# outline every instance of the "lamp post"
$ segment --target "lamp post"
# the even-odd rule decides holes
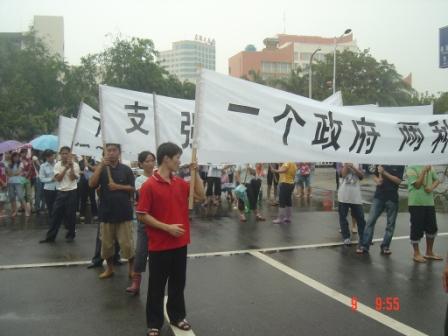
[[[336,90],[336,51],[337,41],[344,36],[351,33],[352,30],[350,29],[346,29],[344,33],[338,38],[335,37],[334,40],[334,55],[333,74],[333,94],[335,94]]]
[[[311,100],[312,96],[312,64],[314,56],[318,51],[322,51],[320,50],[322,49],[318,48],[311,54],[309,65],[309,97]]]

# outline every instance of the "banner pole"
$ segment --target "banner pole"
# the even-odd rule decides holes
[[[158,148],[160,144],[160,136],[158,112],[157,103],[157,97],[155,92],[153,92],[153,106],[154,118],[155,138],[155,143],[156,147],[154,153],[156,153]]]
[[[103,159],[104,157],[106,152],[105,139],[105,134],[104,129],[105,131],[104,125],[103,110],[103,106],[101,90],[101,85],[99,85],[99,101],[100,117],[101,135],[103,147]],[[108,177],[109,183],[113,183],[115,181],[113,181],[111,173],[110,168],[109,166],[106,166],[106,169]]]
[[[191,163],[197,163],[197,154],[198,144],[199,126],[200,114],[202,109],[201,94],[202,88],[201,90],[202,84],[202,70],[201,66],[198,70],[199,74],[196,84],[195,102],[195,114],[194,123],[193,128],[194,126],[194,132],[192,146],[192,154]],[[194,187],[196,182],[197,168],[197,167],[191,170],[190,186],[189,201],[189,210],[192,210],[194,206]]]

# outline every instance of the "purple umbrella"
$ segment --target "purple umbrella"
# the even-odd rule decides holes
[[[1,142],[0,145],[0,154],[2,154],[6,152],[15,150],[20,148],[26,146],[26,145],[17,141],[13,140],[8,140],[10,141]]]

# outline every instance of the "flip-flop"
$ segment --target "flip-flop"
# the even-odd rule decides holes
[[[431,260],[440,261],[444,260],[443,259],[442,257],[435,255],[425,255],[423,258]]]
[[[183,320],[176,322],[170,322],[170,324],[181,330],[186,331],[188,331],[192,329],[191,325],[184,319],[185,320]]]
[[[420,263],[424,263],[426,262],[425,258],[421,257],[419,258],[413,257],[413,260],[416,262]]]

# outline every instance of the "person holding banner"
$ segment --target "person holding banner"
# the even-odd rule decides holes
[[[408,177],[408,189],[409,193],[408,200],[408,207],[410,215],[411,230],[410,237],[414,252],[413,259],[416,262],[422,263],[428,260],[434,260],[439,261],[443,259],[433,252],[434,241],[438,231],[434,201],[434,196],[433,192],[440,182],[432,166],[408,166],[406,173]],[[419,241],[426,233],[426,254],[422,256],[419,249]]]
[[[279,173],[279,209],[277,218],[273,222],[274,224],[289,223],[291,222],[292,210],[292,195],[294,190],[295,182],[295,177],[297,169],[296,163],[292,162],[286,162],[281,165],[279,169],[275,169],[272,165],[271,170],[275,173]]]
[[[77,180],[79,177],[80,172],[79,165],[73,161],[70,148],[63,145],[60,150],[61,161],[57,162],[54,168],[54,178],[56,182],[57,193],[53,208],[52,214],[50,218],[50,226],[45,239],[40,241],[40,243],[53,243],[55,240],[62,222],[64,221],[68,230],[66,237],[67,242],[73,242],[76,234],[75,227],[76,222]]]
[[[107,261],[107,269],[98,278],[105,279],[112,277],[114,273],[114,264],[115,242],[118,241],[123,256],[128,259],[129,273],[129,277],[132,277],[134,254],[133,226],[132,222],[133,216],[132,199],[135,179],[131,168],[119,162],[122,147],[118,144],[109,144],[105,144],[105,156],[101,162],[96,168],[94,173],[89,180],[89,186],[92,188],[100,187],[99,204],[100,233],[101,243],[101,257]]]
[[[347,218],[349,208],[351,211],[351,215],[356,221],[358,228],[359,237],[363,237],[364,233],[365,223],[364,210],[363,212],[360,181],[365,176],[360,165],[355,166],[353,163],[344,163],[340,171],[340,175],[342,179],[340,187],[338,191],[338,206],[340,230],[342,235],[343,241],[346,246],[351,244],[349,225]],[[359,242],[359,247],[361,250],[361,242]]]
[[[184,291],[186,281],[187,247],[190,242],[189,201],[190,187],[194,188],[194,200],[201,203],[205,198],[203,182],[197,172],[197,166],[196,161],[190,165],[190,170],[196,171],[196,176],[192,176],[195,184],[191,187],[188,183],[174,174],[179,168],[182,149],[174,143],[162,143],[157,150],[157,161],[159,168],[143,185],[140,191],[137,213],[138,220],[145,224],[148,238],[149,262],[149,275],[146,314],[148,331],[147,336],[158,336],[164,322],[164,302],[165,288],[168,281],[168,291],[167,312],[172,325],[182,330],[190,330],[191,326],[186,320],[186,313]]]
[[[136,254],[132,276],[132,285],[126,289],[126,292],[136,295],[139,294],[142,274],[146,269],[146,265],[148,257],[148,240],[146,232],[146,225],[138,220],[137,241],[135,255]],[[152,176],[155,165],[156,158],[154,154],[148,151],[142,151],[138,157],[138,163],[140,168],[144,170],[143,175],[139,176],[135,181],[136,200],[139,201],[139,193],[142,186],[147,180],[148,178]]]
[[[386,210],[387,218],[386,228],[381,248],[381,253],[385,255],[390,255],[391,253],[390,246],[394,232],[399,206],[399,200],[398,189],[403,177],[404,170],[404,166],[380,165],[375,168],[374,178],[373,178],[377,186],[367,222],[364,232],[364,236],[359,236],[359,238],[362,243],[361,248],[357,248],[357,253],[361,254],[368,251],[372,242],[376,222],[382,213]]]

